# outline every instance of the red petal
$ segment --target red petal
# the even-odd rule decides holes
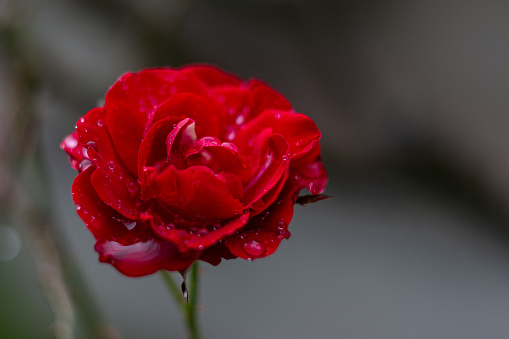
[[[168,118],[158,121],[151,127],[143,139],[138,152],[138,177],[142,177],[144,167],[154,166],[158,161],[166,160],[167,156],[167,152],[166,143],[168,135],[172,132],[177,125],[181,122],[179,118]]]
[[[105,111],[101,108],[96,108],[89,112],[77,122],[77,129],[80,144],[88,146],[87,155],[97,166],[97,170],[93,174],[91,179],[92,183],[100,198],[107,204],[128,218],[137,219],[139,215],[139,204],[140,188],[136,177],[126,170],[117,155],[113,146],[109,135],[104,125]]]
[[[67,152],[69,156],[69,161],[72,167],[80,172],[84,171],[87,168],[92,165],[92,161],[88,157],[88,151],[84,146],[79,144],[77,132],[73,132],[64,138],[60,145],[60,148]]]
[[[159,201],[164,203],[175,213],[181,214],[185,219],[194,220],[229,219],[241,213],[244,208],[241,203],[230,194],[227,186],[220,178],[216,177],[211,169],[201,166],[196,166],[181,170],[176,169],[172,164],[161,173],[152,175],[150,179],[150,185]]]
[[[223,243],[219,243],[205,250],[202,254],[199,259],[212,265],[216,266],[220,263],[222,259],[233,259],[237,258],[225,247]]]
[[[301,188],[306,187],[311,194],[317,194],[324,191],[327,180],[327,175],[325,167],[320,160],[320,147],[318,142],[316,139],[311,145],[310,150],[300,157],[294,157],[290,164],[290,170],[298,181]]]
[[[197,258],[200,252],[188,252],[184,254],[180,253],[175,245],[169,242],[161,240],[157,238],[148,238],[143,240],[139,240],[130,244],[122,244],[113,240],[103,240],[96,242],[95,249],[100,255],[99,260],[113,265],[118,271],[127,276],[134,277],[148,275],[162,269],[170,271],[185,271]]]
[[[223,130],[224,116],[224,112],[214,105],[214,103],[207,99],[191,93],[181,93],[172,97],[160,105],[157,109],[154,116],[153,123],[165,118],[170,117],[181,118],[179,119],[190,118],[196,122],[196,132],[199,137],[208,136],[218,137],[221,136]]]
[[[242,177],[246,175],[250,172],[246,159],[235,150],[230,147],[227,147],[218,140],[213,138],[206,137],[199,140],[194,143],[194,147],[186,152],[185,159],[187,166],[206,166],[212,169],[214,173],[227,172],[234,174],[239,177]]]
[[[184,252],[190,250],[203,250],[216,244],[225,237],[230,236],[240,229],[245,226],[249,219],[249,211],[240,216],[227,222],[223,225],[212,230],[207,228],[197,229],[193,231],[189,230],[167,227],[168,226],[160,223],[152,223],[152,228],[157,235],[173,243],[181,244],[180,250]]]
[[[289,102],[280,94],[271,88],[261,81],[257,80],[251,80],[249,83],[250,95],[248,104],[250,111],[248,116],[246,122],[251,120],[255,118],[264,111],[269,109],[287,111],[291,111],[292,108]]]
[[[162,240],[154,236],[149,228],[138,221],[127,219],[101,201],[91,183],[91,177],[96,167],[91,166],[75,178],[72,189],[74,202],[76,203],[78,215],[82,218],[88,228],[98,241],[95,247],[100,256],[100,261],[109,263],[122,273],[129,276],[138,276],[150,274],[160,269],[175,270],[183,270],[190,266],[197,256],[198,252],[189,252],[184,255],[177,251],[177,247],[171,243]]]
[[[156,107],[176,93],[189,92],[204,95],[205,91],[201,83],[179,71],[164,69],[150,69],[137,73],[128,73],[121,77],[108,92],[105,99],[105,107],[107,114],[105,123],[110,133],[117,152],[130,171],[135,175],[137,170],[137,151],[140,145],[145,132],[151,122]]]
[[[258,157],[256,166],[252,166],[254,169],[254,175],[244,185],[244,195],[242,200],[245,206],[248,207],[265,195],[269,191],[280,181],[281,177],[287,174],[289,160],[287,156],[288,146],[287,142],[279,135],[266,136],[271,132],[268,129],[258,135],[254,141],[254,145],[253,156]],[[252,159],[249,163],[253,164]]]
[[[278,93],[259,80],[252,80],[246,85],[242,86],[232,86],[220,87],[212,90],[211,94],[227,113],[225,123],[227,127],[225,136],[226,140],[232,140],[234,136],[234,132],[241,126],[252,120],[262,112],[269,109],[287,111],[291,110],[291,106],[287,100]]]
[[[233,255],[250,260],[270,255],[277,249],[282,239],[289,237],[288,225],[292,219],[294,203],[298,193],[298,185],[295,180],[290,180],[287,184],[276,201],[267,209],[265,213],[261,213],[252,218],[247,225],[234,235],[225,239],[224,243]]]
[[[237,85],[243,83],[241,79],[232,74],[224,72],[224,71],[214,66],[206,65],[192,65],[181,69],[181,73],[190,74],[194,76],[204,83],[208,87],[212,87],[224,85]]]
[[[279,134],[285,138],[289,145],[289,156],[292,157],[298,155],[306,150],[314,140],[319,140],[321,135],[314,122],[307,116],[300,114],[293,114],[286,111],[266,110],[253,120],[247,123],[239,132],[234,141],[238,146],[242,153],[246,152],[245,149],[249,147],[249,141],[251,140],[262,131],[267,128],[271,128],[273,134]]]

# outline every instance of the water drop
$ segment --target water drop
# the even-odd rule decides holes
[[[70,150],[74,149],[78,144],[78,140],[72,135],[68,135],[64,140],[60,145],[60,146],[62,149],[67,148]]]
[[[84,123],[85,121],[86,120],[82,117],[79,119],[80,123]]]
[[[131,193],[135,193],[137,192],[137,188],[135,182],[131,181],[130,180],[127,184],[128,191]]]
[[[244,115],[240,115],[236,118],[235,122],[237,125],[241,125],[244,121],[245,120],[245,116]]]
[[[243,248],[245,252],[249,255],[255,256],[259,256],[263,254],[265,251],[265,247],[259,242],[255,240],[252,240],[245,243],[244,242]]]
[[[205,236],[210,232],[205,228],[203,228],[198,231],[198,236]]]
[[[236,136],[236,133],[233,129],[227,136],[227,140],[231,141],[234,140]]]
[[[278,224],[278,229],[280,230],[284,230],[286,225],[284,221],[280,221]]]
[[[275,113],[274,118],[276,119],[280,119],[281,117],[281,113]]]
[[[83,159],[78,165],[78,170],[81,172],[85,171],[87,168],[93,164],[92,161],[91,161],[87,159]]]
[[[129,231],[133,229],[136,225],[136,221],[128,220],[129,221],[124,221],[123,223],[124,225]]]
[[[213,230],[214,230],[216,231],[220,229],[221,228],[221,224],[220,223],[216,223],[215,225],[214,223]]]
[[[76,205],[76,209],[77,211],[81,210],[81,206],[80,205]]]
[[[100,118],[97,122],[97,126],[102,127],[104,123],[103,122]]]
[[[112,170],[114,169],[116,165],[115,162],[111,161],[107,161],[109,162],[107,163],[108,167]]]

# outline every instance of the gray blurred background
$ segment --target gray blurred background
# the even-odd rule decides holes
[[[98,263],[91,235],[76,215],[70,191],[75,174],[58,145],[80,116],[100,103],[107,90],[122,73],[152,66],[178,66],[192,62],[213,63],[244,78],[261,78],[288,98],[296,110],[313,118],[322,132],[323,159],[331,176],[326,193],[335,198],[304,207],[297,206],[290,229],[293,235],[273,256],[253,262],[239,260],[201,266],[200,320],[205,338],[343,338],[354,339],[459,338],[509,338],[509,151],[509,2],[501,0],[432,0],[428,1],[224,0],[219,1],[153,0],[0,0],[0,338],[69,338],[71,329],[75,338],[183,338],[184,330],[179,313],[158,275],[135,279],[124,277],[108,265]]]

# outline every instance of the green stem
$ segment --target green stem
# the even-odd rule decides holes
[[[187,304],[188,314],[187,321],[188,325],[189,337],[193,339],[199,339],[199,332],[196,313],[196,309],[198,296],[198,279],[199,281],[198,272],[198,261],[195,261],[191,268],[190,273],[189,303]]]
[[[191,267],[189,272],[188,295],[188,302],[185,300],[180,287],[174,280],[169,272],[162,270],[160,271],[161,275],[177,304],[186,322],[188,338],[191,339],[200,339],[199,332],[196,311],[198,288],[198,264],[196,261]]]

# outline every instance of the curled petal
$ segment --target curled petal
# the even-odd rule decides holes
[[[252,177],[245,183],[243,200],[244,206],[249,207],[277,185],[281,178],[287,174],[289,164],[289,160],[286,155],[288,150],[288,143],[278,134],[268,136],[271,131],[267,129],[256,138],[254,142],[256,146],[252,154],[257,158],[257,165],[252,167],[255,169]]]
[[[249,141],[265,129],[271,128],[273,134],[280,134],[289,143],[289,157],[298,156],[309,149],[312,142],[320,139],[321,135],[314,122],[307,116],[300,114],[293,114],[286,111],[266,110],[253,120],[247,123],[239,132],[234,140],[241,150],[241,153],[249,152]]]
[[[99,260],[113,265],[118,271],[127,276],[134,277],[148,275],[162,269],[173,271],[184,271],[194,262],[199,255],[199,252],[187,252],[184,254],[179,251],[177,246],[172,243],[153,237],[148,237],[143,240],[139,239],[131,244],[122,244],[113,240],[101,240],[96,243],[95,248],[100,255]]]
[[[157,238],[146,225],[139,221],[126,218],[102,202],[91,183],[91,177],[95,170],[95,166],[91,166],[77,176],[73,183],[73,199],[76,204],[78,214],[97,240],[95,247],[100,256],[100,261],[110,263],[123,274],[130,276],[140,276],[150,274],[160,269],[175,270],[183,270],[190,266],[199,254],[196,252],[180,253],[175,245]]]
[[[77,132],[73,132],[64,138],[59,147],[69,154],[69,161],[72,167],[80,172],[84,171],[87,168],[92,165],[92,161],[88,157],[88,150],[84,146],[79,144]]]
[[[91,181],[99,197],[108,205],[116,210],[127,218],[136,219],[139,215],[139,205],[138,200],[140,192],[140,188],[136,178],[127,170],[119,159],[113,146],[109,135],[104,125],[105,113],[100,107],[92,110],[83,117],[77,123],[77,132],[79,136],[79,144],[88,146],[87,153],[88,158],[98,167],[92,175]]]
[[[228,172],[234,174],[239,177],[244,177],[250,171],[246,159],[234,149],[227,147],[215,138],[203,138],[195,142],[193,148],[188,150],[185,155],[185,158],[187,166],[206,166],[212,169],[215,173],[224,172]]]
[[[178,71],[166,69],[151,69],[136,73],[128,73],[121,77],[108,92],[105,99],[106,118],[105,123],[110,133],[116,150],[122,160],[133,174],[137,174],[137,153],[132,151],[138,149],[152,119],[157,107],[173,95],[180,92],[187,92],[204,95],[205,91],[203,84],[190,77]]]
[[[247,225],[232,236],[225,239],[224,244],[233,255],[239,257],[249,260],[267,256],[273,253],[279,245],[282,239],[290,237],[290,233],[288,227],[293,215],[293,206],[298,194],[298,183],[294,180],[289,180],[276,201],[264,212],[257,215],[251,219]]]
[[[300,157],[296,157],[290,162],[291,171],[295,176],[301,188],[307,188],[311,194],[315,195],[324,191],[327,180],[327,175],[325,167],[320,159],[320,147],[318,141],[313,141],[309,151]]]
[[[173,243],[180,244],[180,250],[183,252],[190,250],[203,250],[216,244],[223,239],[233,234],[238,230],[245,226],[249,219],[249,212],[246,212],[238,217],[228,221],[223,225],[218,225],[212,229],[204,228],[197,229],[192,231],[187,229],[167,227],[167,225],[159,223],[152,223],[152,230],[161,237]]]
[[[152,123],[154,123],[162,119],[170,117],[183,119],[190,118],[196,122],[196,132],[198,136],[208,136],[219,137],[223,130],[224,112],[211,101],[205,97],[199,96],[192,93],[181,93],[173,96],[156,108]]]

